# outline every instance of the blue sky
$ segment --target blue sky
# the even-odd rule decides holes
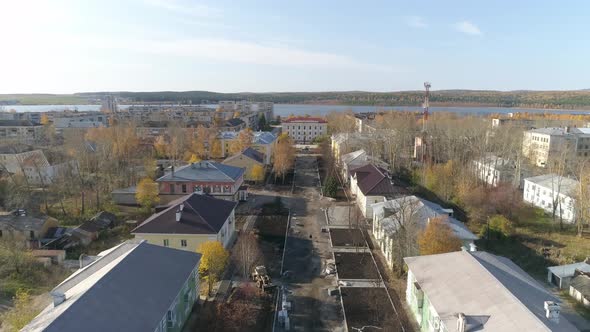
[[[590,88],[589,42],[590,22],[590,1],[524,1],[284,1],[90,0],[69,1],[65,0],[7,0],[0,2],[1,55],[0,60],[0,93],[114,91],[203,90],[226,92],[251,91],[329,91],[346,90],[391,91],[421,89],[423,81],[431,81],[434,89],[557,90]]]

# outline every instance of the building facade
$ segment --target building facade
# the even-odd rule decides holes
[[[524,179],[523,201],[542,209],[546,212],[551,214],[555,211],[556,218],[561,219],[567,222],[573,222],[575,219],[575,196],[576,189],[579,185],[578,181],[565,177],[554,174],[548,174]]]
[[[305,144],[310,144],[318,137],[327,135],[327,122],[324,118],[310,117],[292,117],[282,121],[282,132],[288,134],[296,143]]]

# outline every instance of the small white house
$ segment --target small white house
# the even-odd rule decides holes
[[[454,233],[462,242],[463,246],[469,248],[478,237],[474,234],[461,222],[453,217],[453,210],[444,208],[437,204],[414,196],[404,196],[402,197],[374,204],[371,206],[373,213],[373,234],[378,244],[386,259],[388,265],[393,269],[393,263],[392,258],[394,255],[393,236],[402,224],[409,223],[414,223],[421,229],[425,228],[432,219],[439,217],[446,217],[445,220]],[[418,254],[419,247],[415,243],[415,254]]]
[[[521,166],[516,164],[514,161],[507,159],[498,157],[493,155],[490,155],[483,158],[479,159],[473,161],[473,171],[476,177],[490,186],[495,187],[502,183],[509,183],[516,187],[522,187],[526,172],[524,172]]]
[[[576,180],[554,174],[548,174],[539,176],[527,178],[524,181],[523,200],[531,204],[544,210],[548,213],[553,213],[555,206],[555,213],[557,218],[561,218],[567,222],[573,222],[575,219],[575,200],[573,197],[579,184]]]
[[[382,202],[395,194],[395,189],[392,181],[384,171],[372,164],[370,164],[350,170],[350,190],[355,199],[358,206],[365,218],[371,218],[373,214],[371,205],[375,203]]]

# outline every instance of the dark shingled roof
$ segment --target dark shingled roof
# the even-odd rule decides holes
[[[386,195],[395,193],[395,189],[390,179],[385,175],[385,171],[380,169],[372,164],[368,164],[351,170],[350,173],[356,175],[357,181],[357,185],[364,195]]]
[[[226,121],[224,126],[227,127],[234,127],[239,126],[245,123],[244,121],[238,118],[233,118],[231,119]]]
[[[252,148],[249,147],[242,151],[242,153],[243,155],[250,158],[259,163],[263,163],[264,159],[264,154]]]
[[[173,201],[167,209],[153,215],[147,219],[140,225],[133,230],[132,233],[148,233],[171,234],[216,234],[219,232],[237,204],[237,202],[219,199],[210,196],[194,193]],[[179,209],[180,204],[184,204],[180,222],[176,222],[176,213]]]
[[[139,332],[156,330],[168,309],[180,292],[182,287],[198,264],[201,257],[198,253],[157,246],[143,242],[138,245],[99,280],[83,294],[68,308],[46,326],[43,330],[47,332],[61,332],[80,331],[93,332],[114,331]],[[36,330],[35,326],[40,327],[44,324],[42,315],[37,317],[25,330]]]

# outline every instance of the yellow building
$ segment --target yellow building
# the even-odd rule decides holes
[[[253,132],[253,140],[251,146],[254,150],[261,152],[264,156],[264,164],[268,165],[272,163],[273,156],[276,143],[277,136],[270,132],[262,131]],[[239,132],[220,132],[219,137],[221,142],[222,152],[222,156],[225,157],[229,154],[230,149],[230,145],[237,139]]]
[[[203,194],[193,193],[173,201],[163,210],[151,216],[131,232],[136,238],[145,240],[151,244],[195,252],[201,243],[209,241],[219,241],[226,249],[231,245],[235,232],[235,217],[234,212],[237,202],[219,199]]]
[[[233,156],[229,157],[222,162],[224,164],[236,167],[245,168],[246,170],[244,175],[244,179],[250,181],[254,181],[263,180],[255,178],[255,174],[253,174],[253,169],[258,166],[262,171],[262,177],[264,177],[264,154],[252,148],[246,148],[245,150]]]

